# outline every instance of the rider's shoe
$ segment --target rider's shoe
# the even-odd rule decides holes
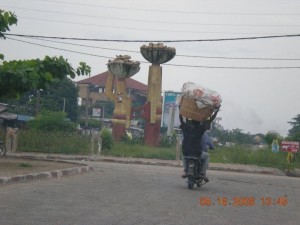
[[[206,175],[200,175],[200,176],[206,183],[210,181],[209,180]]]
[[[184,171],[181,177],[183,178],[183,179],[187,177],[187,175],[185,171]]]

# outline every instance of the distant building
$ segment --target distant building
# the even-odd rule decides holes
[[[106,83],[109,73],[107,70],[106,72],[81,80],[77,82],[78,92],[78,105],[86,105],[86,101],[89,107],[94,104],[99,103],[112,102],[106,97],[105,93],[105,87]],[[147,90],[148,86],[142,83],[131,78],[126,78],[126,84],[127,94],[131,97],[132,101],[132,107],[136,107],[144,105],[147,100]],[[115,92],[116,84],[118,79],[115,79],[112,92]],[[101,112],[101,117],[104,116]]]
[[[111,101],[104,95],[106,82],[109,74],[109,72],[107,71],[100,74],[81,80],[76,83],[79,89],[79,104],[85,105],[87,100],[89,104],[93,104],[99,102]],[[130,95],[133,101],[133,105],[141,105],[145,103],[147,98],[147,85],[146,85],[131,78],[127,78],[126,81],[127,94]],[[114,83],[113,92],[115,89],[117,79],[115,79]]]

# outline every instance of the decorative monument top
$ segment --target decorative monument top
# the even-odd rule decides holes
[[[140,63],[137,61],[130,60],[131,58],[130,56],[126,55],[118,55],[120,56],[116,56],[116,58],[112,60],[109,60],[108,65],[107,63],[108,68],[112,74],[119,78],[128,78],[132,76],[137,73],[140,69]]]
[[[163,43],[159,43],[155,44],[151,43],[147,46],[148,45],[144,45],[140,47],[140,51],[143,56],[145,59],[153,64],[162,64],[167,62],[171,60],[176,54],[176,49],[172,47],[163,46],[165,45]]]

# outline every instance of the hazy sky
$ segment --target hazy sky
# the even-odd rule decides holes
[[[131,43],[110,41],[104,42],[60,40],[50,40],[64,43],[59,43],[29,38],[10,36],[5,40],[0,40],[0,52],[4,54],[6,60],[21,59],[42,58],[46,55],[53,56],[64,56],[75,68],[82,60],[92,67],[92,76],[107,71],[106,62],[117,55],[130,55],[133,59],[141,62],[141,71],[131,78],[147,84],[149,65],[139,52],[140,46],[147,44],[151,41],[178,40],[200,40],[294,34],[300,34],[300,0],[205,0],[189,0],[185,1],[177,0],[135,0],[105,0],[0,0],[0,9],[13,11],[19,17],[18,25],[12,27],[10,33],[17,34],[68,37],[75,38],[121,40],[139,40],[144,41]],[[219,115],[222,119],[221,123],[225,129],[241,128],[244,132],[257,133],[265,133],[270,130],[275,130],[285,137],[291,126],[287,123],[300,112],[299,98],[300,94],[300,69],[287,67],[300,67],[300,37],[247,40],[186,42],[172,42],[163,44],[176,48],[177,55],[168,63],[173,65],[163,65],[163,90],[179,91],[184,82],[190,81],[212,89],[220,93],[223,100],[221,111]],[[23,41],[60,49],[54,49],[13,40],[11,38]],[[89,55],[79,54],[71,51],[81,52]],[[69,45],[70,43],[80,45],[86,46]],[[84,79],[80,77],[75,80]]]

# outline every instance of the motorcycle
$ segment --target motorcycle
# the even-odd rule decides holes
[[[187,165],[187,171],[186,178],[187,176],[188,189],[193,189],[193,188],[196,183],[197,187],[200,187],[206,183],[204,180],[204,178],[200,176],[200,172],[202,168],[203,164],[202,160],[197,157],[194,157],[188,156],[186,157],[185,157]]]

